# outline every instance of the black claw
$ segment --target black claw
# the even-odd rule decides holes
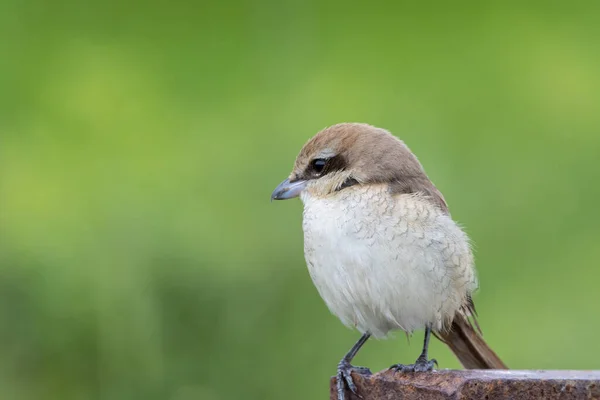
[[[363,398],[357,393],[357,388],[353,381],[351,374],[354,372],[364,375],[370,375],[371,373],[370,369],[365,367],[355,367],[351,365],[348,361],[343,360],[338,364],[337,373],[337,386],[338,400],[345,400],[345,392],[344,381],[348,388],[352,393],[360,398]]]
[[[345,376],[345,378],[348,388],[353,392],[351,393],[357,394],[357,389],[351,377],[348,375],[349,376]]]
[[[437,360],[434,359],[428,360],[420,358],[413,364],[406,365],[402,364],[396,364],[389,367],[397,372],[404,372],[402,373],[411,372],[428,372],[434,370],[434,365],[438,366]]]

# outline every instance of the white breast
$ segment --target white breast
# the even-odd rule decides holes
[[[384,337],[390,330],[399,329],[409,332],[429,325],[439,330],[455,313],[465,301],[466,295],[475,289],[476,283],[471,252],[467,237],[453,221],[425,199],[417,195],[390,195],[386,185],[350,187],[325,198],[313,197],[305,191],[301,197],[305,207],[303,222],[305,257],[312,280],[330,310],[347,325],[355,327],[362,332],[369,332],[376,337]]]

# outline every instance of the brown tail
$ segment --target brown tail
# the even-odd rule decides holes
[[[455,317],[450,330],[435,333],[436,337],[446,344],[458,358],[465,369],[509,369],[504,363],[486,343],[481,336],[473,327],[465,315],[461,313],[457,313]]]

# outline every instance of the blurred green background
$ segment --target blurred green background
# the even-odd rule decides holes
[[[600,2],[431,3],[320,1],[199,2],[32,0],[0,0],[0,399],[288,399],[327,398],[328,379],[340,358],[359,336],[330,315],[312,285],[303,260],[300,201],[269,203],[270,192],[288,174],[303,143],[321,128],[342,121],[366,122],[387,128],[407,142],[448,200],[454,217],[463,224],[475,243],[481,289],[475,298],[486,339],[512,368],[598,369],[600,198]],[[401,333],[393,340],[368,342],[355,362],[379,370],[397,362],[411,362],[419,353],[422,337],[419,331],[409,344]],[[431,351],[443,368],[459,367],[451,353],[436,340]]]

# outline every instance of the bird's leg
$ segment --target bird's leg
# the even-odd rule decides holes
[[[429,341],[431,333],[431,329],[428,325],[425,329],[425,335],[423,348],[421,353],[414,364],[405,365],[403,364],[396,364],[391,366],[390,369],[394,369],[395,371],[408,372],[424,372],[433,370],[434,365],[438,364],[435,359],[428,360],[428,351]]]
[[[365,367],[355,367],[350,364],[352,360],[359,350],[370,337],[370,333],[364,333],[361,337],[341,360],[338,364],[337,369],[337,386],[338,400],[345,400],[345,383],[351,391],[356,395],[360,397],[357,392],[357,389],[350,374],[354,371],[360,374],[371,375],[370,369]]]

